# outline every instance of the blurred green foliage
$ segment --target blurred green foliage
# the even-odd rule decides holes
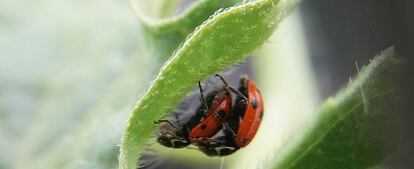
[[[336,96],[327,100],[318,113],[314,121],[307,130],[303,130],[297,143],[280,157],[280,162],[277,162],[275,168],[280,169],[304,169],[312,168],[316,169],[327,168],[351,168],[360,169],[374,167],[382,163],[398,153],[402,149],[406,146],[403,140],[404,131],[401,125],[402,119],[408,113],[406,109],[407,89],[402,88],[404,81],[404,72],[407,70],[405,60],[400,56],[396,55],[393,48],[390,48],[381,53],[379,56],[375,57],[369,65],[363,68],[356,79],[350,81],[350,84]]]
[[[69,2],[44,0],[36,3],[30,3],[23,1],[1,2],[1,17],[0,40],[2,44],[0,48],[1,53],[0,62],[0,102],[0,166],[7,168],[110,168],[117,165],[117,147],[129,110],[133,107],[138,95],[146,86],[158,68],[162,64],[150,57],[140,46],[143,37],[139,33],[140,28],[132,15],[127,2],[103,1],[90,1],[86,2],[74,1]],[[153,65],[144,70],[145,65]],[[107,158],[108,150],[111,158]],[[111,160],[101,161],[106,158]]]

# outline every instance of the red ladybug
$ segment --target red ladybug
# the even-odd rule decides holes
[[[188,137],[189,137],[190,142],[191,141],[201,138],[209,138],[214,136],[217,132],[221,130],[223,126],[222,124],[225,123],[230,116],[232,104],[232,98],[229,92],[225,90],[220,90],[215,96],[211,103],[211,107],[207,108],[208,112],[208,113],[202,121],[197,125],[193,128],[191,130]],[[205,102],[204,105],[208,105]]]
[[[253,80],[249,80],[247,76],[243,76],[241,79],[241,86],[239,89],[247,98],[247,103],[245,98],[239,98],[240,102],[237,104],[242,104],[244,107],[244,111],[238,112],[241,118],[237,132],[235,140],[236,144],[240,147],[244,147],[250,143],[256,134],[260,126],[263,115],[264,107],[264,102],[260,92],[257,86]]]
[[[222,76],[216,75],[224,82],[225,88],[219,89],[211,93],[205,98],[199,81],[199,87],[201,95],[202,104],[198,109],[195,115],[183,125],[176,125],[166,120],[160,120],[155,123],[166,122],[173,128],[161,131],[161,135],[157,139],[159,143],[165,146],[175,148],[181,148],[191,144],[196,146],[204,153],[209,156],[223,156],[231,154],[235,152],[239,149],[248,145],[254,137],[258,130],[263,116],[264,104],[263,99],[254,81],[249,80],[247,76],[242,76],[240,82],[240,86],[238,90],[230,87]],[[236,94],[237,98],[233,107],[232,105],[232,98],[230,92]],[[215,136],[222,130],[224,135]]]
[[[210,93],[206,98],[204,97],[200,82],[199,83],[199,89],[200,89],[202,105],[200,105],[195,114],[184,124],[180,124],[177,122],[173,123],[165,119],[163,119],[153,122],[157,124],[165,122],[169,125],[161,128],[161,133],[157,139],[159,143],[167,147],[180,148],[188,146],[191,143],[199,145],[197,146],[210,145],[213,140],[209,139],[212,137],[223,128],[227,120],[230,116],[232,105],[232,98],[230,92],[224,88],[221,88],[215,91]]]
[[[240,86],[238,90],[228,87],[231,91],[237,95],[236,103],[233,108],[233,112],[227,123],[229,124],[231,130],[224,130],[225,135],[221,137],[215,139],[214,142],[209,143],[213,143],[202,147],[199,147],[201,151],[210,156],[222,156],[231,154],[235,152],[239,149],[248,145],[252,140],[256,134],[260,126],[263,115],[264,107],[264,102],[260,92],[257,86],[253,80],[249,80],[247,76],[243,75],[240,81]],[[222,76],[216,75],[218,77],[228,86],[226,82]],[[238,131],[235,134],[234,131]]]

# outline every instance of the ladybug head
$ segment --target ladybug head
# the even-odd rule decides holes
[[[222,145],[218,145],[220,146],[198,146],[199,150],[208,156],[226,156],[232,154],[238,150],[239,149],[238,147]]]

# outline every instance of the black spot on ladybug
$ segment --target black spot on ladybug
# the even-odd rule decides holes
[[[221,110],[217,112],[218,118],[223,119],[225,114],[226,113],[222,110]]]
[[[257,100],[253,99],[251,102],[252,107],[255,109],[258,107],[258,103]]]
[[[204,123],[201,127],[202,130],[206,129],[207,127]]]
[[[259,114],[259,118],[262,119],[263,115],[263,111],[262,110]]]

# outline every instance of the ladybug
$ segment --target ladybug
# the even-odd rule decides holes
[[[191,130],[188,137],[191,142],[193,142],[200,138],[209,138],[213,136],[219,131],[222,129],[223,125],[227,120],[230,116],[232,104],[232,99],[230,93],[226,90],[220,90],[215,96],[211,103],[211,108],[206,107],[207,111],[208,109],[208,114],[206,114],[204,119],[198,124],[193,128]],[[205,101],[204,101],[203,105],[207,105]]]
[[[180,148],[187,146],[190,144],[197,146],[200,151],[209,156],[222,156],[229,155],[246,146],[251,142],[258,130],[263,116],[264,104],[261,94],[257,86],[253,80],[249,80],[246,74],[240,78],[240,87],[236,90],[228,85],[225,79],[219,75],[215,75],[224,83],[225,87],[217,90],[210,94],[205,98],[199,81],[199,87],[201,95],[202,105],[200,105],[195,114],[183,125],[175,125],[167,120],[157,120],[157,124],[164,122],[168,123],[171,128],[163,130],[157,140],[161,144],[167,147]],[[234,93],[237,97],[234,106],[232,106],[232,97],[230,92]]]
[[[256,134],[260,126],[263,116],[264,106],[264,102],[260,92],[256,85],[254,81],[249,79],[245,74],[240,79],[240,86],[237,91],[231,88],[228,88],[237,95],[236,103],[233,108],[233,112],[231,117],[229,118],[228,123],[230,127],[230,130],[224,130],[225,135],[215,139],[215,142],[209,142],[213,143],[206,146],[198,147],[201,151],[210,156],[223,156],[231,154],[237,151],[237,150],[246,146],[250,143]],[[227,85],[227,84],[222,76],[216,75],[218,77]],[[237,131],[234,135],[233,131]]]
[[[202,105],[200,105],[195,114],[184,124],[179,124],[178,119],[175,124],[166,119],[162,119],[154,122],[156,124],[165,123],[169,125],[161,127],[161,133],[157,139],[158,142],[162,145],[173,148],[182,148],[187,146],[192,143],[201,146],[213,144],[209,142],[211,141],[210,137],[214,136],[218,132],[225,126],[228,127],[225,123],[230,116],[232,105],[232,98],[230,92],[225,88],[221,88],[217,90],[212,92],[205,99],[203,92],[200,82],[198,82],[201,96]]]
[[[238,97],[236,106],[239,106],[234,110],[239,112],[236,113],[241,118],[237,118],[236,121],[239,120],[239,124],[234,127],[237,128],[237,132],[235,140],[236,144],[241,148],[247,146],[252,140],[256,134],[260,126],[263,117],[264,109],[264,102],[259,89],[253,80],[249,80],[247,76],[242,76],[241,78],[239,91],[247,97]]]

